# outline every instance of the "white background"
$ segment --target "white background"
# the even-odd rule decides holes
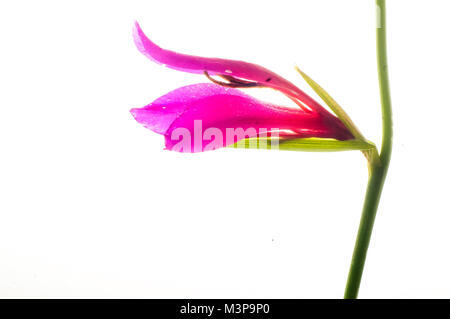
[[[255,298],[342,298],[368,176],[364,157],[358,152],[328,153],[306,153],[225,149],[199,154],[181,154],[163,150],[163,138],[137,124],[128,112],[180,86],[205,81],[203,77],[167,69],[148,60],[135,49],[130,32],[136,18],[150,38],[162,47],[186,53],[244,60],[263,65],[284,76],[315,96],[292,67],[297,64],[324,87],[348,112],[368,138],[379,143],[381,131],[375,52],[375,1],[348,0],[242,1],[1,1],[0,12],[0,297],[46,297]],[[450,297],[450,229],[448,145],[450,50],[448,35],[450,30],[449,1],[388,0],[389,56],[395,127],[395,143],[391,166],[375,226],[360,292],[362,298]]]

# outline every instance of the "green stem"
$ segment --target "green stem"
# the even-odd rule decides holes
[[[378,206],[387,172],[391,156],[392,148],[392,116],[388,72],[386,42],[386,15],[385,0],[376,0],[377,8],[377,49],[378,71],[383,122],[383,134],[382,145],[380,153],[380,161],[378,165],[374,164],[371,165],[371,172],[368,183],[365,200],[358,232],[347,282],[344,298],[349,299],[357,298],[365,261]]]

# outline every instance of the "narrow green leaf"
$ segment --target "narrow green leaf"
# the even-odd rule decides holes
[[[346,112],[343,109],[324,89],[296,66],[295,68],[312,88],[324,101],[336,115],[350,131],[356,139],[360,139],[365,140],[362,134],[358,129]]]
[[[248,138],[240,141],[230,146],[235,148],[258,149],[284,150],[293,151],[329,152],[336,151],[347,151],[356,150],[365,151],[374,149],[375,145],[367,141],[352,139],[354,140],[349,140],[341,141],[333,139],[319,138],[306,138],[284,139],[258,138]]]
[[[373,146],[372,148],[368,149],[360,149],[369,162],[374,165],[379,165],[379,157],[378,152],[375,145],[371,142],[366,140],[362,134],[348,115],[338,103],[318,84],[296,66],[295,68],[301,75],[304,79],[312,88],[323,100],[349,130],[353,135],[357,141],[354,142],[360,143],[360,142],[369,144]]]

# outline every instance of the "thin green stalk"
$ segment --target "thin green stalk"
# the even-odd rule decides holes
[[[378,206],[387,172],[391,156],[392,148],[392,115],[388,73],[386,39],[386,13],[385,0],[376,0],[377,8],[377,50],[378,72],[383,122],[383,134],[382,145],[380,153],[380,161],[378,165],[372,164],[360,223],[347,282],[344,298],[349,299],[357,298],[365,261]]]

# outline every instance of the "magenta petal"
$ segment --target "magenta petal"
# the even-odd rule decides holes
[[[216,58],[207,58],[183,54],[163,49],[152,42],[144,33],[136,21],[133,33],[135,43],[140,52],[152,60],[173,69],[181,71],[200,74],[206,71],[212,75],[229,75],[246,80],[253,81],[278,90],[294,98],[298,99],[310,108],[323,114],[329,113],[323,107],[305,93],[290,82],[277,74],[261,66],[255,64],[242,61],[231,60]]]
[[[277,106],[257,100],[235,89],[226,88],[210,83],[185,86],[175,90],[159,98],[152,103],[142,108],[132,109],[131,113],[139,123],[156,132],[165,136],[167,149],[185,152],[198,152],[228,146],[244,138],[257,136],[262,132],[279,132],[289,131],[292,137],[325,137],[343,139],[350,138],[347,131],[342,129],[339,122],[333,123],[323,118],[319,113],[308,113],[298,109],[293,109]],[[245,131],[246,135],[237,134],[230,139],[230,134],[239,130]]]

